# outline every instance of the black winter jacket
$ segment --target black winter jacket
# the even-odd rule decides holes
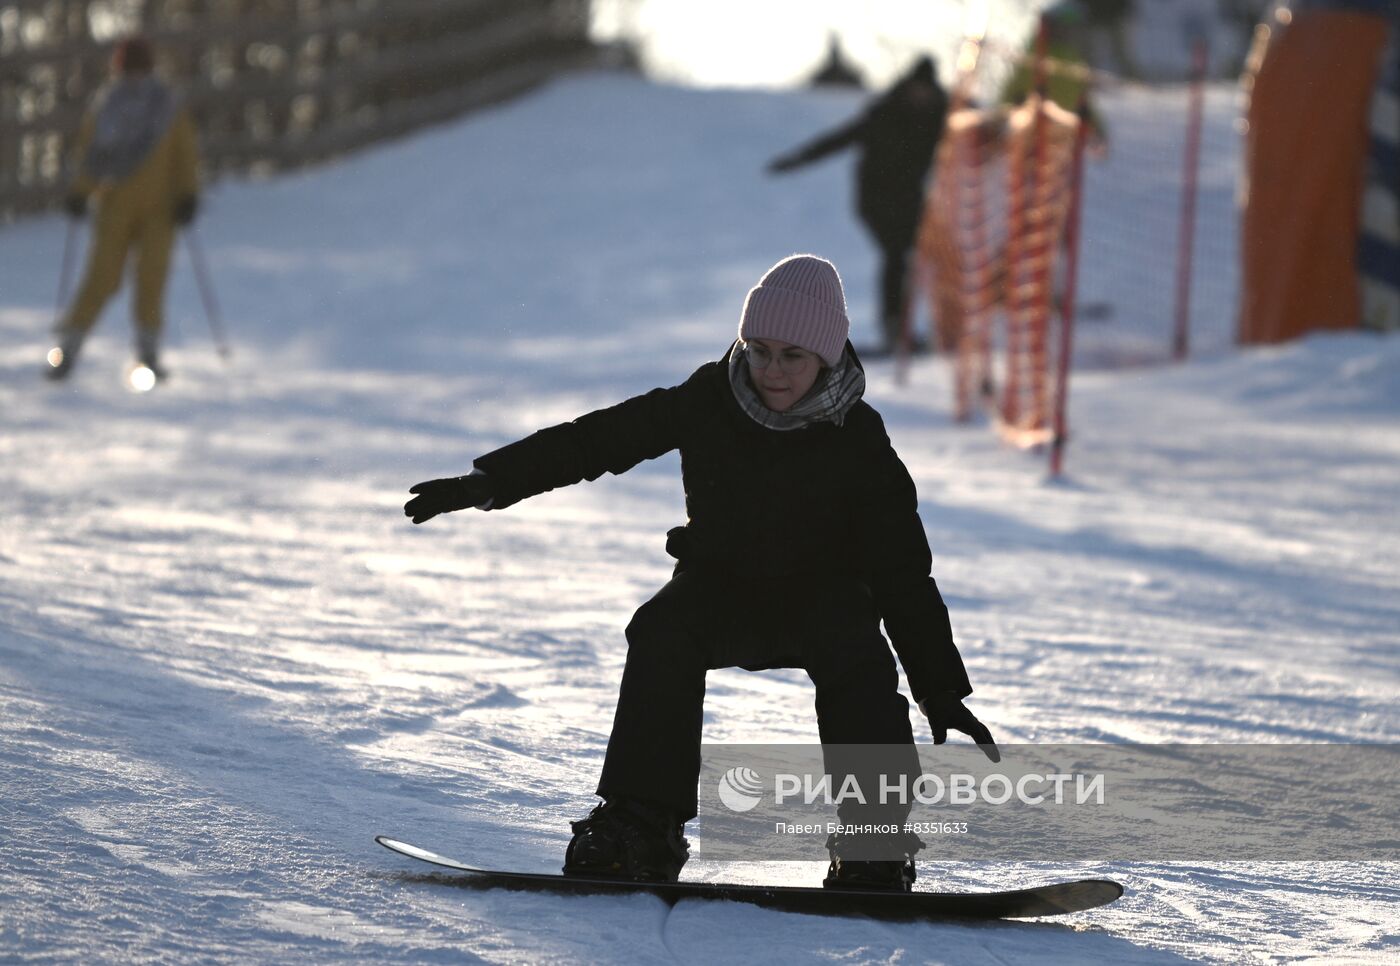
[[[914,237],[923,211],[924,183],[944,128],[949,104],[943,88],[935,86],[933,104],[921,107],[910,103],[904,96],[904,81],[874,103],[857,118],[821,136],[794,152],[793,158],[802,165],[855,145],[861,150],[857,173],[857,207],[861,218],[876,238],[887,244],[908,245]]]
[[[760,581],[766,578],[851,576],[870,588],[916,701],[935,691],[950,690],[965,698],[972,690],[952,635],[947,610],[931,573],[931,554],[918,512],[914,483],[890,443],[879,414],[862,400],[849,411],[842,426],[821,422],[799,430],[781,431],[762,428],[742,411],[729,384],[727,360],[705,364],[680,386],[655,390],[536,433],[475,460],[492,483],[493,509],[502,509],[531,496],[610,473],[621,474],[641,462],[680,449],[688,523],[668,533],[667,551],[678,559],[677,570],[704,568]]]

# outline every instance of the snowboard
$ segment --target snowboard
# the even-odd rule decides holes
[[[600,895],[648,892],[671,904],[686,898],[738,901],[784,911],[843,916],[860,916],[897,921],[920,920],[1025,918],[1075,913],[1105,905],[1122,896],[1124,887],[1112,880],[1086,879],[1051,883],[1024,889],[993,892],[923,892],[899,893],[815,887],[767,886],[684,881],[669,883],[479,869],[410,844],[381,835],[374,841],[393,852],[462,874],[451,882],[469,887]]]

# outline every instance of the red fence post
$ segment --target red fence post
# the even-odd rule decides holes
[[[1183,182],[1178,240],[1178,255],[1175,306],[1175,326],[1173,353],[1175,360],[1183,360],[1189,352],[1190,305],[1192,279],[1192,264],[1204,94],[1204,81],[1207,64],[1207,46],[1203,37],[1195,41],[1193,60],[1193,73],[1183,167]]]
[[[1053,433],[1050,450],[1050,475],[1058,478],[1062,471],[1064,450],[1067,440],[1067,400],[1069,384],[1068,375],[1072,363],[1073,335],[1076,307],[1077,270],[1079,261],[1084,157],[1089,126],[1088,103],[1090,84],[1086,83],[1081,93],[1077,111],[1079,122],[1071,165],[1071,195],[1065,230],[1065,248],[1066,254],[1065,287],[1060,308],[1061,319],[1059,352],[1057,363]]]

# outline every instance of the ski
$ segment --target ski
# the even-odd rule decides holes
[[[1099,879],[1065,881],[1009,891],[983,892],[924,892],[900,893],[786,886],[764,886],[685,881],[669,883],[479,869],[403,841],[380,835],[374,841],[395,853],[462,874],[452,883],[470,887],[601,895],[643,892],[654,894],[671,904],[686,898],[737,901],[785,911],[842,916],[858,916],[897,921],[922,920],[1028,918],[1081,912],[1111,903],[1123,894],[1123,887],[1115,881]]]

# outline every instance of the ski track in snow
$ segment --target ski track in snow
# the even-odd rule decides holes
[[[996,888],[1075,873],[1112,875],[1130,891],[1114,906],[1059,921],[900,925],[784,914],[737,904],[460,891],[372,844],[389,832],[489,866],[552,870],[590,794],[607,740],[631,611],[669,576],[663,533],[683,512],[675,456],[494,514],[464,513],[414,529],[398,512],[410,483],[466,471],[471,458],[530,430],[681,378],[726,347],[745,291],[770,263],[794,250],[819,250],[844,270],[858,342],[872,337],[873,257],[849,214],[849,160],[773,181],[760,174],[763,160],[855,110],[849,95],[670,90],[621,77],[583,75],[528,98],[333,165],[267,182],[216,185],[202,226],[237,352],[227,371],[210,352],[187,268],[177,265],[171,296],[173,381],[145,397],[119,389],[127,306],[117,300],[68,386],[38,382],[62,221],[40,217],[0,230],[0,629],[0,958],[29,961],[632,962],[1384,962],[1400,956],[1400,890],[1387,863],[921,864],[923,887]],[[1221,347],[1185,367],[1083,372],[1073,381],[1068,478],[1046,483],[1041,459],[1001,448],[985,425],[953,426],[943,363],[918,359],[904,388],[886,363],[870,365],[870,393],[919,485],[923,516],[983,720],[1006,742],[1397,742],[1400,539],[1400,341],[1341,334],[1238,355]],[[711,674],[707,740],[815,741],[809,686],[801,672]],[[822,868],[774,863],[726,869],[696,860],[688,876],[815,884]],[[1231,98],[1215,94],[1210,130],[1228,130]],[[1207,316],[1223,332],[1233,308],[1221,295]],[[1144,118],[1153,109],[1126,96],[1113,110]]]

